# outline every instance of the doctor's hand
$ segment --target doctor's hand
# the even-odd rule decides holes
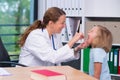
[[[75,46],[74,50],[76,53],[81,49],[88,47],[89,45],[87,41],[84,42],[80,44],[76,47]]]
[[[87,41],[84,42],[77,46],[78,48],[82,49],[88,47],[89,45]]]
[[[72,39],[68,42],[69,47],[72,48],[75,43],[79,40],[84,38],[84,37],[83,33],[80,33],[76,32]]]
[[[77,52],[81,49],[88,47],[89,45],[87,41],[84,42],[80,44],[76,47],[74,49],[75,52]]]

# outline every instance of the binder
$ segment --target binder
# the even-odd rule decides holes
[[[75,10],[73,15],[79,16],[78,11],[78,7],[81,5],[78,6],[79,3],[78,0],[74,0],[74,4],[75,2],[74,6]],[[82,0],[80,0],[80,1],[81,1]]]
[[[76,6],[75,1],[76,0],[71,0],[71,16],[72,16],[76,15],[75,10],[75,4]]]
[[[114,71],[114,64],[113,57],[114,59],[113,55],[114,49],[110,49],[112,50],[109,52],[109,59],[108,63],[110,71],[110,73],[113,73]]]
[[[63,42],[67,42],[68,40],[67,32],[67,28],[66,27],[62,29],[61,34],[61,41]]]
[[[78,12],[78,16],[82,16],[82,0],[77,0],[77,4]]]
[[[63,2],[64,6],[64,10],[66,13],[67,16],[69,13],[68,9],[69,5],[68,7],[69,3],[69,2],[70,1],[66,0]]]
[[[66,12],[64,8],[65,6],[65,2],[62,2],[65,0],[57,0],[58,5],[57,3],[57,5],[58,7]]]
[[[64,0],[68,2],[66,3],[67,5],[67,16],[71,16],[72,14],[72,0]]]
[[[114,49],[114,74],[117,74],[118,72],[118,49]]]
[[[85,73],[89,73],[89,60],[90,52],[90,48],[86,48],[84,49],[83,58],[83,70]]]
[[[53,6],[52,2],[54,1],[52,0],[46,0],[46,9],[47,9]]]
[[[120,74],[120,48],[119,50],[118,57],[119,55],[118,60],[118,74]]]
[[[73,35],[72,30],[71,28],[73,23],[71,21],[70,23],[70,18],[66,18],[66,24],[67,32],[68,40],[71,40]]]

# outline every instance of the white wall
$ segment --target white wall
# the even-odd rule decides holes
[[[85,5],[84,3],[85,8],[84,6],[85,13],[83,13],[87,16],[91,16],[94,17],[92,16],[99,17],[97,16],[104,17],[120,17],[120,0],[84,0],[85,2],[84,1]]]

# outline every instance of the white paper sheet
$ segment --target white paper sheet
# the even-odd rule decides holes
[[[8,76],[12,74],[10,73],[6,70],[4,68],[0,68],[0,76]]]

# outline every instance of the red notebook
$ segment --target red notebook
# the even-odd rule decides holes
[[[31,73],[31,79],[36,80],[66,80],[66,78],[64,74],[57,72],[45,69],[41,69],[43,70],[32,70]]]

